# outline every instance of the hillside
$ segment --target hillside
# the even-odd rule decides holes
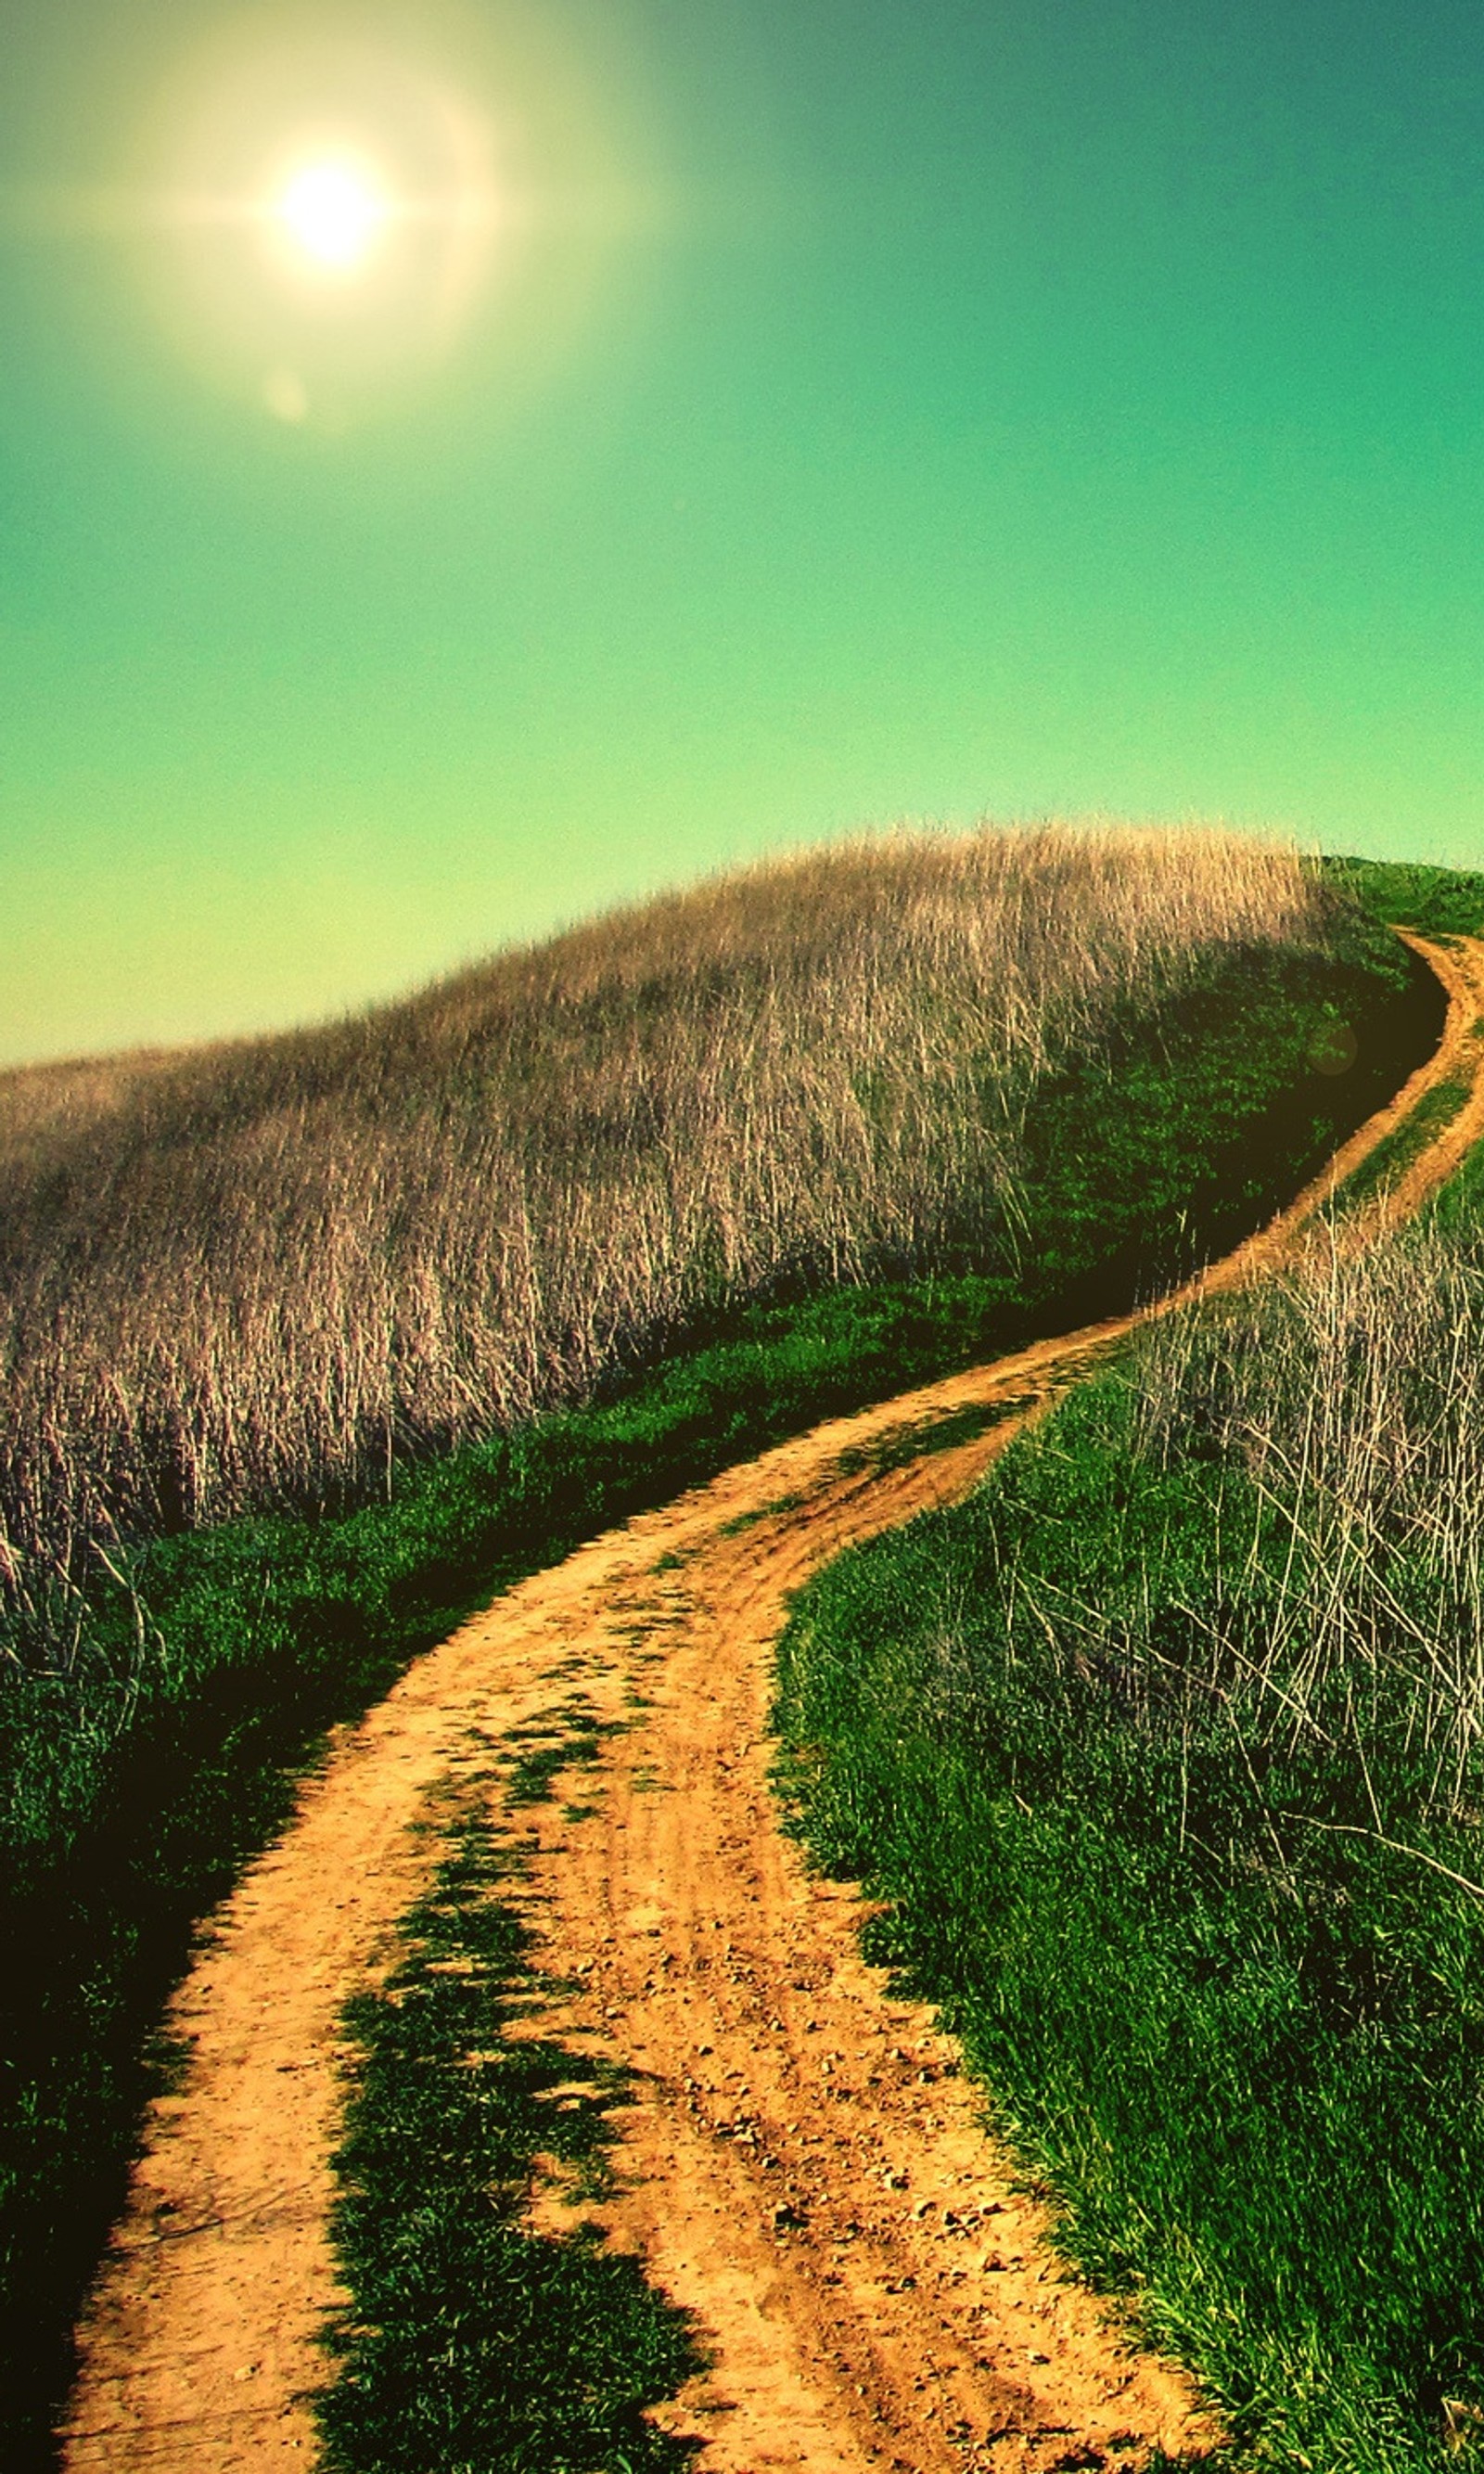
[[[1474,1148],[1418,1224],[1360,1247],[1369,1210],[1468,1088],[1450,1079],[1338,1194],[1337,1210],[1280,1281],[1197,1304],[1148,1333],[1008,1451],[976,1496],[839,1563],[802,1600],[783,1650],[783,1703],[815,1854],[898,1904],[879,1947],[952,2017],[1004,2122],[1054,2198],[1068,2248],[1100,2283],[1138,2295],[1143,2327],[1198,2370],[1235,2440],[1235,2462],[1318,2474],[1418,2474],[1484,2457],[1484,2156],[1479,2105],[1484,1944],[1484,1576],[1478,1513],[1484,1491],[1484,1179]],[[1360,868],[1346,870],[1382,909],[1477,935],[1484,884],[1435,871]]]
[[[1301,971],[1286,1003],[1354,1014],[1385,997],[1348,910],[1279,849],[1222,836],[1048,832],[896,837],[770,866],[604,920],[439,984],[416,999],[317,1032],[0,1079],[0,1348],[9,1408],[0,1458],[0,1535],[71,1574],[86,1542],[364,1492],[394,1464],[590,1397],[607,1380],[739,1305],[846,1282],[1023,1270],[1027,1183],[1047,1171],[1036,1108],[1066,1068],[1086,1076],[1127,1021],[1198,996],[1254,1003],[1256,959]],[[1273,1057],[1228,1109],[1233,1133],[1301,1064]],[[1328,1124],[1300,1134],[1317,1152]]]
[[[6,1869],[0,1932],[12,1979],[27,1984],[0,2060],[24,2096],[0,2160],[13,2454],[36,2443],[65,2371],[60,2337],[105,2229],[148,2079],[147,2041],[196,1919],[287,1815],[295,1770],[474,1604],[602,1528],[813,1422],[1137,1297],[1257,1224],[1430,1049],[1443,1005],[1430,974],[1286,852],[1220,836],[1107,832],[899,837],[722,882],[521,953],[358,1022],[57,1083],[75,1105],[28,1110],[1,1239],[11,1402],[2,1467],[12,1579],[0,1718]]]

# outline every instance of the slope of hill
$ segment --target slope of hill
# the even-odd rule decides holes
[[[1484,1943],[1484,1564],[1477,1514],[1484,1494],[1484,1173],[1475,1150],[1419,1226],[1360,1252],[1331,1229],[1285,1281],[1184,1312],[1013,1447],[973,1500],[844,1560],[802,1602],[785,1650],[785,1706],[817,1851],[899,1904],[888,1950],[954,2018],[1020,2145],[1052,2185],[1073,2250],[1101,2281],[1140,2292],[1148,2327],[1194,2365],[1225,2406],[1241,2462],[1323,2474],[1417,2474],[1484,2454],[1484,2153],[1479,2104]],[[1376,907],[1478,931],[1484,885],[1349,864]]]
[[[511,954],[404,1004],[326,1030],[161,1059],[60,1076],[50,1117],[36,1076],[0,1082],[0,1152],[9,1156],[0,1237],[0,1352],[9,1408],[0,1454],[0,1536],[69,1571],[85,1542],[363,1492],[396,1460],[499,1430],[590,1395],[604,1380],[730,1307],[839,1283],[1017,1267],[1036,1171],[1035,1103],[1061,1070],[1107,1055],[1121,1020],[1180,1002],[1239,964],[1252,1002],[1254,960],[1308,965],[1288,992],[1295,1006],[1365,1008],[1365,990],[1323,983],[1322,962],[1341,967],[1345,910],[1282,850],[1224,836],[1046,832],[896,838],[761,869]],[[1234,1092],[1232,1128],[1262,1103]]]
[[[13,1977],[29,1986],[0,2057],[15,2088],[4,2180],[13,2430],[35,2434],[61,2367],[56,2332],[102,2230],[145,2081],[140,2046],[198,1916],[284,1815],[293,1767],[479,1597],[608,1523],[809,1422],[1131,1298],[1258,1222],[1427,1050],[1443,1010],[1435,982],[1286,853],[1219,836],[1049,833],[910,838],[802,860],[584,930],[353,1025],[158,1063],[49,1121],[32,1107],[0,1237],[8,1419],[0,1479],[11,1543],[0,1744],[7,1805],[0,1932]]]
[[[791,1592],[831,1551],[958,1496],[1022,1422],[1116,1350],[1128,1319],[1048,1340],[790,1441],[532,1576],[424,1658],[362,1726],[340,1735],[284,1835],[223,1907],[171,2014],[191,2049],[181,2082],[152,2113],[127,2212],[80,2331],[84,2365],[68,2412],[69,2473],[153,2468],[164,2438],[184,2474],[261,2444],[316,2449],[335,2474],[621,2463],[655,2474],[690,2463],[695,2440],[719,2474],[784,2462],[866,2474],[887,2457],[922,2474],[1126,2464],[1201,2462],[1213,2427],[1172,2366],[1142,2359],[1066,2281],[946,2039],[854,1954],[859,1903],[808,1874],[779,1834],[766,1785],[773,1637]],[[1271,1273],[1360,1161],[1441,1082],[1464,1080],[1468,1100],[1385,1199],[1405,1215],[1484,1130],[1479,1029],[1484,951],[1428,947],[1451,998],[1445,1038],[1395,1104],[1366,1126],[1302,1200],[1192,1284],[1210,1294]],[[377,1994],[360,1990],[396,1923],[401,1956]],[[1041,1917],[1041,1969],[1056,1978],[1058,1916]],[[705,2368],[687,2345],[687,2312],[697,2314]],[[230,2282],[231,2313],[202,2307]]]

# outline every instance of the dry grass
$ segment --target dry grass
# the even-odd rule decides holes
[[[1357,1775],[1379,1831],[1373,1775],[1403,1767],[1416,1784],[1410,1807],[1425,1820],[1474,1818],[1484,1702],[1484,1234],[1468,1227],[1413,1229],[1358,1254],[1318,1238],[1291,1277],[1151,1333],[1137,1365],[1137,1436],[1144,1451],[1175,1467],[1195,1449],[1239,1473],[1235,1488],[1217,1487],[1212,1567],[1218,1579],[1185,1642],[1181,1690],[1226,1711],[1254,1758],[1332,1747]],[[1170,1681],[1157,1641],[1133,1623],[1119,1647],[1126,1683],[1138,1673],[1167,1706]]]
[[[148,1080],[186,1060],[191,1052],[179,1049],[140,1049],[110,1056],[79,1058],[12,1068],[0,1072],[0,1173],[8,1185],[40,1168],[62,1141],[77,1141],[130,1103]]]
[[[1017,1125],[1038,1074],[1092,1037],[1114,1006],[1176,985],[1216,947],[1322,942],[1327,902],[1288,851],[1222,833],[1051,829],[892,836],[761,868],[508,954],[401,1004],[314,1032],[53,1074],[0,1080],[0,1348],[9,1409],[0,1452],[0,1525],[12,1553],[66,1566],[81,1541],[357,1487],[404,1451],[439,1447],[571,1401],[704,1311],[791,1286],[921,1272],[972,1257],[1002,1223],[1015,1180]]]

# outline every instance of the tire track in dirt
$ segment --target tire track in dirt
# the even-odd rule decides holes
[[[585,1989],[553,1996],[539,2027],[633,2065],[637,2098],[623,2113],[609,2229],[694,2316],[713,2367],[657,2419],[701,2438],[708,2474],[964,2467],[1027,2470],[1136,2462],[1141,2443],[1199,2449],[1207,2430],[1180,2373],[1129,2348],[1087,2292],[1068,2279],[926,2009],[898,2001],[858,1953],[859,1898],[812,1877],[777,1826],[766,1779],[771,1651],[791,1590],[839,1548],[967,1491],[1005,1443],[1124,1336],[1132,1317],[1044,1344],[818,1429],[602,1538],[511,1591],[415,1665],[304,1787],[296,1821],[214,1916],[168,2022],[191,2050],[181,2091],[153,2104],[130,2198],[79,2334],[81,2370],[63,2432],[68,2474],[160,2467],[200,2474],[313,2461],[317,2439],[305,2395],[325,2378],[315,2338],[338,2293],[326,2229],[339,2109],[341,2009],[389,1955],[397,1921],[426,1882],[439,1850],[423,1820],[448,1781],[478,1776],[512,1727],[541,1722],[579,1690],[598,1718],[633,1720],[582,1777],[587,1817],[537,1807],[527,1904],[544,1967]],[[1440,1050],[1279,1221],[1150,1313],[1253,1276],[1287,1252],[1315,1209],[1433,1082],[1466,1078],[1472,1100],[1366,1217],[1370,1228],[1417,1206],[1484,1130],[1480,1033],[1484,945],[1413,940],[1448,988],[1449,1013]],[[932,1450],[933,1429],[973,1409],[1000,1419],[976,1440]],[[541,2221],[565,2221],[556,2185],[537,2197]]]

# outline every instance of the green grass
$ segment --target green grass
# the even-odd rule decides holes
[[[723,1537],[732,1537],[743,1534],[764,1521],[784,1516],[799,1508],[805,1498],[796,1492],[783,1494],[764,1505],[746,1511],[722,1524],[719,1533]],[[666,1558],[665,1568],[677,1568],[681,1558]]]
[[[878,1475],[972,1442],[1034,1405],[1040,1395],[1030,1393],[987,1403],[970,1404],[926,1424],[894,1430],[868,1445],[847,1447],[839,1454],[835,1465],[840,1474],[848,1476],[869,1471]]]
[[[1357,900],[1374,920],[1439,938],[1484,934],[1484,872],[1445,869],[1423,863],[1381,861],[1332,856],[1320,861],[1322,875]],[[1451,1079],[1429,1090],[1404,1122],[1342,1186],[1332,1200],[1330,1209],[1350,1210],[1399,1176],[1436,1133],[1457,1114],[1469,1096],[1467,1086]]]
[[[1426,1090],[1401,1122],[1335,1190],[1326,1207],[1326,1217],[1344,1215],[1397,1183],[1418,1157],[1465,1106],[1472,1094],[1469,1083],[1448,1078]]]
[[[547,1720],[511,1731],[506,1740],[515,1752],[503,1783],[504,1801],[513,1809],[549,1799],[552,1779],[568,1767],[595,1759],[604,1736],[620,1731],[623,1722],[599,1722],[582,1694],[574,1694]]]
[[[1407,927],[1424,935],[1439,936],[1484,934],[1484,872],[1443,868],[1425,863],[1384,861],[1333,855],[1319,861],[1321,875],[1357,899],[1374,918],[1386,925]]]
[[[1447,1184],[1429,1206],[1428,1216],[1432,1224],[1446,1235],[1456,1237],[1474,1232],[1484,1224],[1484,1144],[1470,1151]]]
[[[382,1986],[352,2005],[344,2024],[355,2050],[331,2233],[350,2301],[328,2335],[338,2375],[315,2402],[329,2474],[680,2474],[694,2452],[645,2422],[642,2408],[670,2395],[700,2362],[687,2319],[647,2284],[637,2262],[606,2250],[596,2227],[536,2234],[523,2219],[544,2159],[556,2165],[567,2196],[596,2201],[607,2191],[612,2109],[628,2099],[629,2076],[619,2067],[528,2031],[533,2005],[566,1988],[532,1969],[530,1932],[507,1895],[522,1874],[522,1850],[493,1828],[467,1782],[438,1826],[449,1851],[430,1890],[401,1927],[401,1956]],[[557,1712],[544,1747],[549,1776],[592,1756],[596,1737],[579,1710]],[[528,1755],[521,1757],[518,1800],[532,1800]]]
[[[762,1303],[691,1338],[685,1352],[632,1373],[591,1406],[394,1476],[390,1498],[339,1516],[265,1516],[122,1552],[86,1600],[55,1605],[9,1627],[0,1736],[6,1812],[0,1837],[0,1967],[27,1992],[0,2029],[0,2069],[8,2092],[0,2156],[0,2442],[8,2467],[51,2463],[50,2422],[69,2371],[67,2328],[121,2192],[138,2112],[158,2064],[148,2045],[165,1992],[185,1962],[191,1927],[288,1816],[294,1783],[330,1725],[364,1710],[412,1658],[490,1595],[601,1529],[802,1428],[1052,1330],[1115,1310],[1255,1225],[1428,1050],[1441,1017],[1436,986],[1379,935],[1356,934],[1338,965],[1241,957],[1150,1018],[1118,1021],[1105,1049],[1045,1087],[1032,1121],[1013,1260],[994,1269]],[[1348,1077],[1323,1078],[1307,1066],[1316,1036],[1339,1018],[1358,1031],[1359,1060]]]
[[[1098,2284],[1133,2301],[1143,2326],[1194,2365],[1224,2407],[1242,2464],[1310,2474],[1414,2474],[1480,2458],[1452,2444],[1484,2398],[1484,1899],[1433,1867],[1479,1880],[1477,1833],[1421,1819],[1428,1762],[1401,1710],[1375,1713],[1383,1754],[1363,1773],[1336,1754],[1342,1719],[1261,1744],[1242,1725],[1243,1664],[1268,1658],[1281,1612],[1326,1582],[1291,1564],[1292,1533],[1232,1462],[1203,1457],[1199,1436],[1166,1467],[1140,1454],[1128,1386],[1115,1369],[1012,1448],[973,1499],[851,1552],[803,1593],[782,1648],[779,1714],[797,1822],[821,1862],[894,1904],[871,1941],[959,2031],[1006,2132],[1056,2196],[1067,2248]],[[1241,1643],[1219,1694],[1182,1682],[1207,1668],[1213,1628]],[[1387,1580],[1403,1606],[1413,1585],[1400,1556]],[[1148,1652],[1137,1664],[1119,1646],[1136,1634]]]

